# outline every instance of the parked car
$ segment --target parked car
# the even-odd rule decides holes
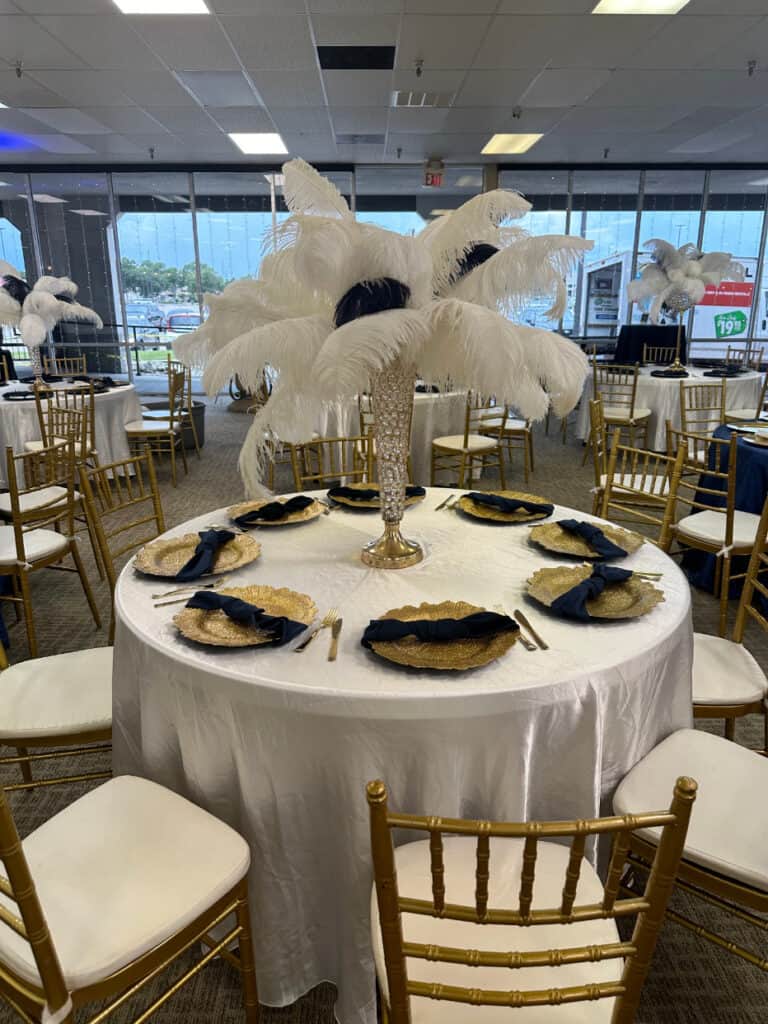
[[[137,341],[143,340],[144,336],[150,334],[155,335],[163,328],[165,319],[164,313],[158,305],[148,302],[132,302],[126,304],[126,315],[127,325],[130,329],[129,335],[134,335]]]
[[[199,311],[185,310],[172,310],[166,314],[166,331],[174,333],[181,333],[190,332],[199,327],[202,321]]]

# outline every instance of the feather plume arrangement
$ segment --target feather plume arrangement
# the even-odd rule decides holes
[[[10,264],[0,262],[0,322],[19,327],[22,341],[28,348],[37,348],[44,344],[48,334],[61,321],[77,321],[86,322],[98,327],[103,326],[101,319],[96,312],[75,301],[79,287],[67,277],[58,278],[49,276],[40,277],[32,287],[19,278],[18,274]]]
[[[526,417],[539,420],[551,406],[562,415],[577,403],[589,363],[577,345],[559,335],[514,324],[498,310],[517,308],[531,292],[553,294],[556,307],[564,301],[564,276],[589,243],[557,236],[533,237],[504,223],[524,215],[531,207],[519,194],[500,190],[477,197],[417,237],[405,236],[355,220],[338,191],[301,160],[284,165],[285,195],[292,215],[278,229],[276,251],[264,258],[258,280],[233,281],[220,296],[206,296],[211,313],[205,324],[174,346],[179,358],[205,367],[204,384],[213,396],[236,374],[245,387],[256,391],[267,367],[277,374],[272,393],[254,417],[240,456],[240,472],[249,494],[265,493],[261,478],[276,444],[310,440],[325,403],[367,391],[375,374],[398,359],[414,366],[430,380],[478,389],[514,406]],[[468,260],[482,243],[492,251],[456,283],[457,261]],[[442,281],[448,295],[436,294],[435,283]]]
[[[743,281],[745,274],[744,266],[733,259],[730,253],[722,252],[703,253],[691,242],[678,248],[662,239],[651,239],[642,244],[651,250],[651,262],[646,264],[638,278],[631,282],[628,288],[628,295],[631,301],[641,304],[650,301],[650,320],[656,324],[665,304],[677,312],[681,312],[699,303],[703,298],[708,284],[717,287],[725,280]]]

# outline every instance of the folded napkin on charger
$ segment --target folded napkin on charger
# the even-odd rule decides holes
[[[598,564],[587,578],[557,598],[550,606],[551,610],[562,616],[585,622],[593,620],[586,607],[587,601],[592,600],[600,596],[607,586],[624,582],[633,576],[632,571],[602,564]]]
[[[13,390],[3,394],[2,397],[4,400],[21,402],[26,401],[35,401],[35,396],[34,392],[30,391]]]
[[[208,591],[198,591],[187,603],[185,607],[207,611],[221,611],[238,624],[255,628],[269,636],[269,645],[280,646],[291,641],[307,629],[306,624],[292,620],[286,617],[269,615],[263,609],[237,598]]]
[[[211,571],[215,563],[217,553],[222,546],[234,539],[235,535],[232,531],[211,529],[199,533],[200,541],[195,549],[194,554],[176,575],[175,579],[181,582],[186,582],[194,580]]]
[[[342,486],[338,486],[329,489],[328,496],[335,499],[339,497],[347,500],[356,501],[371,501],[379,499],[381,490],[377,487],[359,489]],[[425,487],[409,485],[406,488],[406,498],[417,497],[422,497],[426,494]]]
[[[396,641],[412,635],[421,642],[445,643],[468,638],[476,639],[519,630],[517,623],[509,616],[487,611],[481,611],[459,619],[421,620],[406,621],[395,619],[379,619],[371,620],[363,635],[361,644],[369,649],[374,643]]]
[[[627,557],[627,551],[614,543],[607,537],[600,528],[591,523],[570,519],[558,521],[557,525],[566,531],[579,537],[586,541],[599,557],[606,559]]]
[[[302,511],[312,505],[315,500],[305,495],[298,495],[284,502],[276,501],[270,502],[258,508],[253,509],[234,518],[234,523],[242,528],[246,528],[257,525],[261,522],[276,522],[295,512]]]
[[[476,504],[491,507],[505,513],[510,513],[521,511],[548,516],[554,512],[554,504],[532,502],[521,499],[506,498],[498,495],[484,492],[469,492],[466,496]]]

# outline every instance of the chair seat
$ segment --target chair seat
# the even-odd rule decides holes
[[[54,501],[57,506],[66,500],[67,492],[66,488],[58,486],[52,486],[29,493],[20,494],[19,504],[22,511],[28,511]],[[12,513],[10,493],[0,494],[0,516],[10,517]],[[74,492],[74,499],[76,503],[80,501],[80,492]]]
[[[24,548],[27,559],[30,563],[47,558],[57,552],[64,552],[69,543],[67,538],[52,530],[42,529],[36,529],[24,533]],[[17,553],[13,527],[9,525],[0,526],[0,565],[11,565],[17,562]]]
[[[465,448],[463,434],[434,438],[432,442],[433,446],[450,451],[477,453],[483,451],[491,451],[498,446],[498,441],[481,435],[470,434],[467,438],[467,443]]]
[[[33,440],[25,442],[24,449],[28,452],[39,452],[46,446],[42,440]],[[76,456],[80,456],[82,453],[82,445],[78,442],[74,442],[74,451]],[[58,437],[54,437],[51,443],[57,445],[62,445],[66,443],[65,439]]]
[[[250,860],[248,845],[235,831],[185,799],[147,780],[124,775],[96,788],[54,816],[24,839],[23,846],[60,962],[68,991],[97,983],[175,934],[228,892],[245,876]],[[29,944],[5,926],[0,931],[0,958],[28,983],[41,984]],[[6,906],[16,907],[1,897]]]
[[[508,417],[504,422],[503,434],[524,432],[529,429],[525,420]],[[502,423],[502,418],[494,420],[483,420],[483,433],[492,434],[495,432],[497,435]]]
[[[696,804],[692,814],[683,856],[685,860],[768,893],[768,849],[764,840],[768,832],[768,801],[763,798],[768,788],[768,759],[729,740],[699,730],[685,729],[673,733],[633,768],[620,784],[614,797],[614,811],[619,814],[641,812],[650,807],[664,807],[677,777],[684,775],[694,778],[699,784]],[[637,833],[649,841],[658,842],[659,828]]]
[[[625,406],[613,407],[607,404],[604,408],[604,417],[606,422],[617,423],[625,423],[636,422],[646,419],[651,416],[653,410],[643,407],[635,407],[632,418],[629,414],[629,409]]]
[[[617,929],[612,919],[562,925],[512,926],[487,926],[410,914],[402,914],[404,941],[480,950],[531,951],[617,942]],[[407,965],[409,980],[495,990],[538,989],[616,981],[621,977],[622,961],[516,970],[455,965],[408,958]],[[509,1024],[510,1018],[535,1024],[609,1024],[615,1000],[611,998],[593,1002],[515,1009],[487,1006],[473,1006],[411,996],[412,1024]],[[517,907],[523,848],[523,839],[491,839],[489,907]],[[474,905],[476,838],[444,837],[446,902]],[[533,909],[560,907],[569,847],[542,841],[538,843]],[[431,899],[429,841],[407,843],[395,851],[400,896]],[[576,904],[602,901],[603,889],[591,865],[583,861]],[[388,991],[375,891],[372,901],[372,938],[378,980],[385,997]]]
[[[632,488],[636,490],[641,488],[644,492],[657,497],[666,497],[669,492],[669,479],[665,476],[644,476],[640,474],[614,474],[613,486],[618,489]],[[607,481],[607,474],[601,474],[600,483],[601,488],[605,488]]]
[[[101,647],[30,660],[16,664],[4,672],[0,681],[0,742],[25,737],[56,737],[109,729],[112,717],[112,674],[113,648]]]
[[[756,414],[756,409],[754,407],[747,409],[729,409],[726,414],[728,419],[740,420],[752,422],[757,422],[758,418]]]
[[[685,517],[678,521],[675,528],[678,537],[701,541],[712,544],[725,544],[726,515],[712,510],[706,510]],[[754,545],[760,517],[755,514],[736,510],[734,514],[733,529],[733,545],[740,548],[750,548]]]
[[[761,701],[768,691],[768,679],[752,655],[743,645],[717,636],[694,633],[693,685],[693,703],[700,705],[727,705],[750,704]]]
[[[178,423],[174,424],[173,428],[168,420],[136,420],[125,425],[125,429],[128,434],[135,434],[158,433],[169,432],[173,429],[174,433],[178,432],[180,428]]]

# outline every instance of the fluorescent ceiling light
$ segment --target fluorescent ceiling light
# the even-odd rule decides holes
[[[211,14],[204,0],[114,0],[118,8],[125,14]]]
[[[763,187],[768,186],[768,177],[764,177],[748,182],[749,186]],[[1,181],[0,185],[3,184]]]
[[[68,212],[80,215],[80,216],[95,217],[106,217],[109,215],[99,210],[83,208],[71,208]]]
[[[1,102],[0,103],[0,109],[6,109],[7,107],[7,105]]]
[[[437,217],[454,212],[453,209],[441,209],[437,208],[439,209],[434,209],[430,211],[429,216]]]
[[[691,0],[601,0],[592,11],[593,14],[634,15],[671,15],[679,13]]]
[[[46,204],[66,204],[68,201],[62,198],[43,193],[33,193],[32,196],[33,200],[39,203]],[[26,193],[21,193],[18,195],[22,198],[27,198]]]
[[[514,133],[510,134],[495,134],[480,152],[486,155],[519,154],[525,153],[542,138],[542,133]]]
[[[229,137],[244,154],[251,155],[278,155],[287,154],[288,150],[281,136],[276,133],[229,133]]]

